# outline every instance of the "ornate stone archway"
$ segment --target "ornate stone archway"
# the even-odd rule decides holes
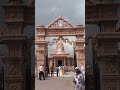
[[[99,44],[97,48],[94,48],[94,52],[96,53],[95,60],[98,64],[98,68],[96,70],[100,69],[100,86],[99,84],[97,88],[97,85],[93,85],[95,90],[114,90],[112,89],[119,90],[120,88],[120,69],[119,71],[120,65],[119,58],[119,54],[118,50],[117,45],[120,40],[120,33],[118,32],[116,32],[116,25],[118,21],[118,16],[117,12],[119,5],[120,4],[115,3],[114,0],[99,0],[95,2],[92,1],[94,0],[87,0],[86,7],[86,24],[97,24],[99,26],[100,30],[100,31],[96,36],[96,38]],[[88,89],[91,89],[91,86],[88,86]],[[92,79],[91,81],[88,83],[91,83]],[[93,83],[95,84],[95,82]],[[99,87],[101,88],[98,88]]]
[[[77,61],[77,66],[81,67],[82,65],[85,66],[85,57],[84,52],[85,54],[84,50],[85,52],[84,47],[84,29],[83,25],[79,25],[75,26],[73,25],[62,17],[61,16],[51,22],[47,27],[46,27],[42,25],[41,25],[35,29],[37,29],[37,36],[35,40],[35,42],[38,47],[36,51],[37,53],[37,67],[41,64],[47,65],[44,63],[46,63],[45,54],[46,50],[45,52],[47,46],[47,42],[45,41],[45,37],[51,37],[66,36],[76,36],[76,40],[74,44],[75,44],[76,48],[75,46]]]

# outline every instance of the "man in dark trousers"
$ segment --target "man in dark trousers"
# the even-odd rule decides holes
[[[54,64],[53,62],[51,69],[51,78],[53,76],[54,78]]]
[[[38,66],[39,74],[39,78],[41,81],[41,76],[43,76],[44,81],[45,79],[44,70],[44,66],[42,64],[39,68]]]
[[[56,67],[55,69],[57,72],[57,76],[58,78],[59,68],[59,67]]]

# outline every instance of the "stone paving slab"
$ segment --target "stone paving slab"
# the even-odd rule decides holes
[[[36,79],[35,82],[35,90],[74,90],[74,83],[72,82],[73,78],[71,77],[49,77],[48,79],[44,80],[40,80]]]

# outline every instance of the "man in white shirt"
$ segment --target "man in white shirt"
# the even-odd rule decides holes
[[[42,65],[41,64],[38,68],[39,74],[39,78],[41,81],[41,76],[43,76],[44,81],[45,79],[44,70],[44,66]]]

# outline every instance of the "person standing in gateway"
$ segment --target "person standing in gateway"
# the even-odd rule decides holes
[[[53,76],[54,78],[54,64],[52,64],[51,71],[51,78]]]
[[[42,75],[44,80],[45,80],[44,69],[44,65],[40,65],[40,67],[38,67],[39,73],[39,78],[41,81],[41,77]]]

